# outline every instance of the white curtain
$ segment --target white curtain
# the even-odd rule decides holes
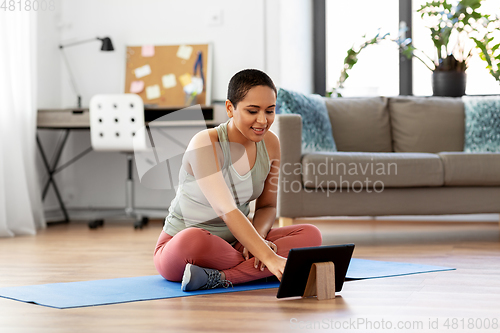
[[[45,227],[45,223],[35,163],[36,151],[36,77],[37,73],[36,62],[36,31],[37,17],[35,12],[0,10],[0,17],[0,237],[10,237],[18,235],[34,235],[38,229]]]

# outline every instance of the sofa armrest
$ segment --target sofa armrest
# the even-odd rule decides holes
[[[271,129],[279,137],[281,150],[281,164],[278,191],[278,206],[277,213],[278,217],[295,217],[300,216],[301,206],[301,199],[303,190],[302,181],[302,167],[301,163],[302,151],[302,120],[300,115],[292,114],[277,115]]]
[[[277,115],[271,129],[279,137],[281,150],[281,166],[285,163],[300,163],[302,154],[301,150],[302,130],[302,123],[301,116],[296,114],[287,114],[283,115]]]

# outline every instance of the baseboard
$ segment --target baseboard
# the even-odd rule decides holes
[[[125,207],[91,207],[87,208],[79,207],[67,207],[67,210],[70,220],[91,220],[109,217],[118,220],[129,220],[132,219],[125,216]],[[136,211],[152,219],[164,219],[168,213],[168,209],[163,208],[143,207],[136,207]],[[47,223],[63,221],[65,217],[59,209],[54,209],[50,210],[45,210],[44,213]],[[117,216],[122,215],[123,217]]]
[[[454,215],[415,215],[381,216],[330,216],[309,218],[303,217],[305,218],[297,217],[296,219],[326,220],[331,221],[364,221],[368,222],[372,221],[381,222],[397,222],[404,221],[427,222],[494,222],[498,223],[500,218],[500,214],[458,214]]]

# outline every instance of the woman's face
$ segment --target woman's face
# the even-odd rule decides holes
[[[228,115],[233,118],[233,122],[236,127],[243,136],[252,141],[257,142],[261,141],[269,129],[275,118],[275,113],[276,95],[273,89],[267,86],[260,85],[251,88],[247,93],[243,100],[238,103],[235,110],[231,103],[228,107]]]

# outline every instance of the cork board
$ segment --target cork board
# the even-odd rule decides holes
[[[199,44],[197,45],[155,45],[127,46],[126,57],[125,93],[137,93],[143,100],[145,105],[156,107],[184,107],[195,104],[206,105],[211,105],[211,44]],[[195,91],[194,96],[187,92]],[[197,61],[196,75],[194,71]],[[199,57],[201,51],[201,62]]]

